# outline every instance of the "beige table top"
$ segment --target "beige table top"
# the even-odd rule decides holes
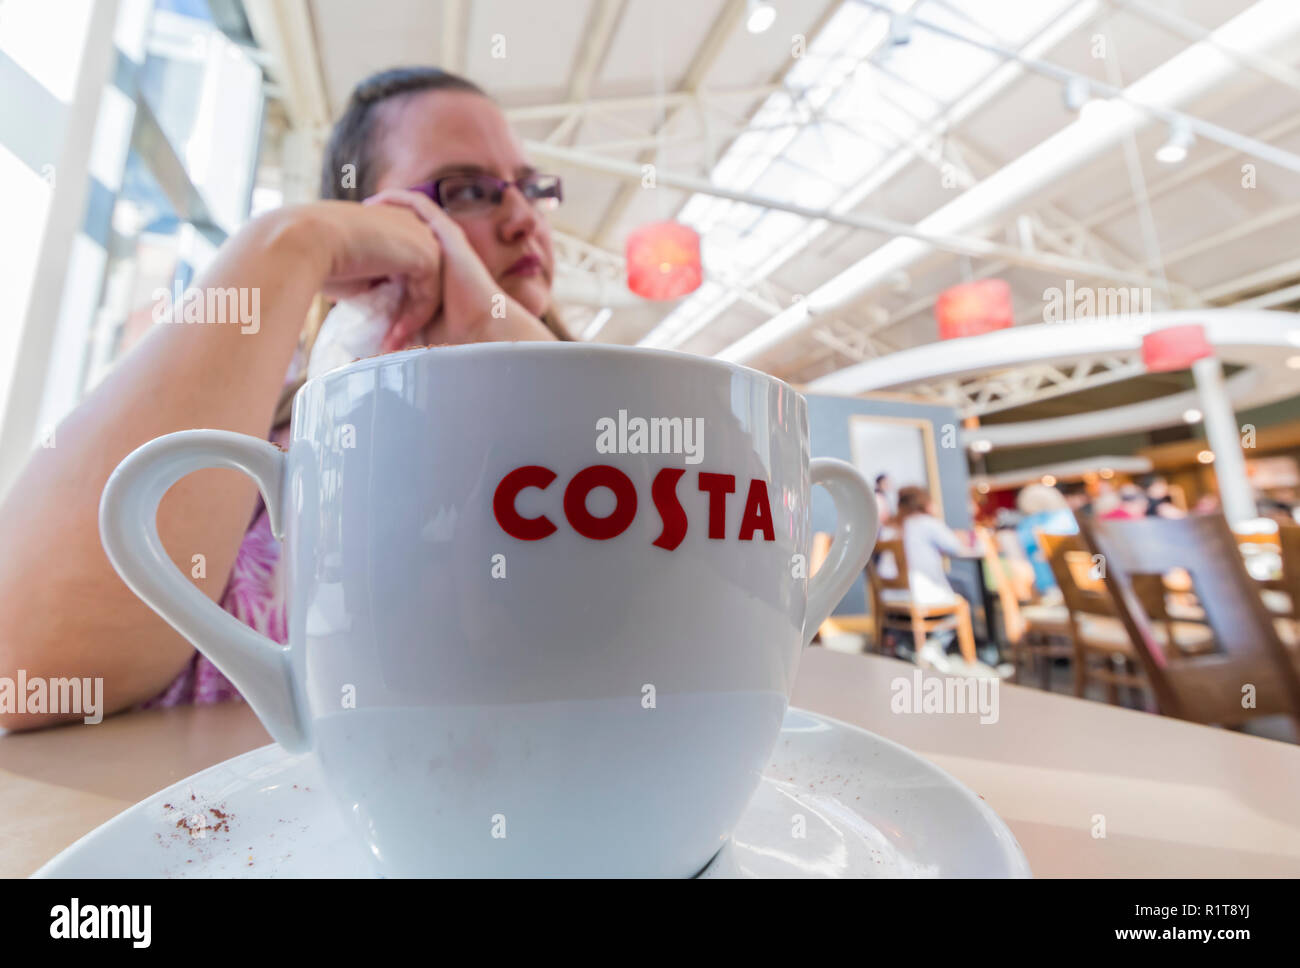
[[[1037,876],[1100,875],[1300,875],[1300,747],[1010,685],[1000,686],[998,722],[981,725],[976,714],[904,714],[891,712],[892,680],[912,675],[913,666],[877,656],[843,655],[815,647],[805,652],[793,696],[794,705],[864,727],[906,746],[956,777],[985,799],[1015,833]],[[271,741],[244,703],[215,706],[161,710],[110,717],[97,726],[72,725],[35,733],[0,735],[0,875],[25,876],[84,834],[141,799],[210,765]]]

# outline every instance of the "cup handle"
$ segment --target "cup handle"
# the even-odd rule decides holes
[[[268,511],[272,533],[283,541],[281,506],[286,454],[270,442],[241,434],[216,430],[189,430],[166,435],[146,443],[127,456],[111,474],[103,491],[99,512],[100,536],[110,561],[131,590],[206,656],[237,688],[275,740],[291,753],[310,749],[309,731],[295,690],[289,649],[250,628],[196,588],[173,563],[161,543],[155,520],[159,503],[171,485],[194,470],[222,466],[243,471],[258,484]]]
[[[809,644],[819,627],[828,617],[863,571],[876,541],[879,522],[875,495],[863,477],[852,465],[838,459],[818,458],[809,462],[810,482],[814,485],[820,484],[829,492],[837,512],[836,531],[826,559],[816,574],[809,580],[804,643]]]

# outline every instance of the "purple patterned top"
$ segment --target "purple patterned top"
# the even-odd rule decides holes
[[[287,644],[288,634],[281,568],[280,542],[271,533],[269,518],[264,504],[259,496],[257,507],[240,547],[220,604],[227,611],[280,644]],[[191,704],[199,705],[243,699],[237,689],[205,656],[195,650],[194,656],[181,673],[163,692],[141,705],[143,709]],[[284,447],[288,438],[288,426],[283,426],[271,434],[270,440]]]

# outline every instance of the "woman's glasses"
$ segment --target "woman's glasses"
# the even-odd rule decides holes
[[[487,174],[456,174],[412,186],[410,190],[424,193],[450,215],[465,215],[486,212],[500,204],[506,189],[513,185],[539,210],[551,210],[558,206],[562,198],[561,181],[557,175],[532,174],[513,182],[500,179]]]

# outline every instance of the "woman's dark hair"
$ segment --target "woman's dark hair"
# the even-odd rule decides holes
[[[932,498],[928,489],[917,486],[907,486],[900,489],[898,493],[898,506],[896,521],[900,523],[913,514],[924,513]]]
[[[397,98],[429,91],[455,91],[475,94],[490,99],[480,87],[467,79],[436,67],[419,66],[393,68],[374,74],[360,82],[353,90],[343,113],[334,126],[323,157],[320,192],[323,199],[359,201],[374,194],[376,184],[382,172],[382,161],[374,155],[375,145],[381,141],[377,106]],[[553,308],[547,308],[539,318],[560,341],[574,341],[565,325]]]
[[[398,97],[436,90],[468,92],[488,98],[487,93],[468,79],[435,67],[394,68],[378,72],[360,82],[351,93],[343,113],[333,127],[322,161],[320,196],[326,200],[360,201],[373,194],[383,166],[373,149],[380,140],[377,106]],[[277,427],[289,420],[293,396],[303,383],[310,352],[330,304],[318,296],[300,339],[299,349],[303,373],[283,390],[272,424]],[[552,307],[539,317],[559,341],[574,341],[563,322]]]
[[[467,92],[487,97],[486,93],[471,81],[435,67],[402,67],[385,70],[366,78],[353,89],[343,113],[334,126],[323,159],[320,192],[322,198],[359,201],[373,194],[380,170],[373,152],[379,138],[377,106],[400,96],[438,90]]]

